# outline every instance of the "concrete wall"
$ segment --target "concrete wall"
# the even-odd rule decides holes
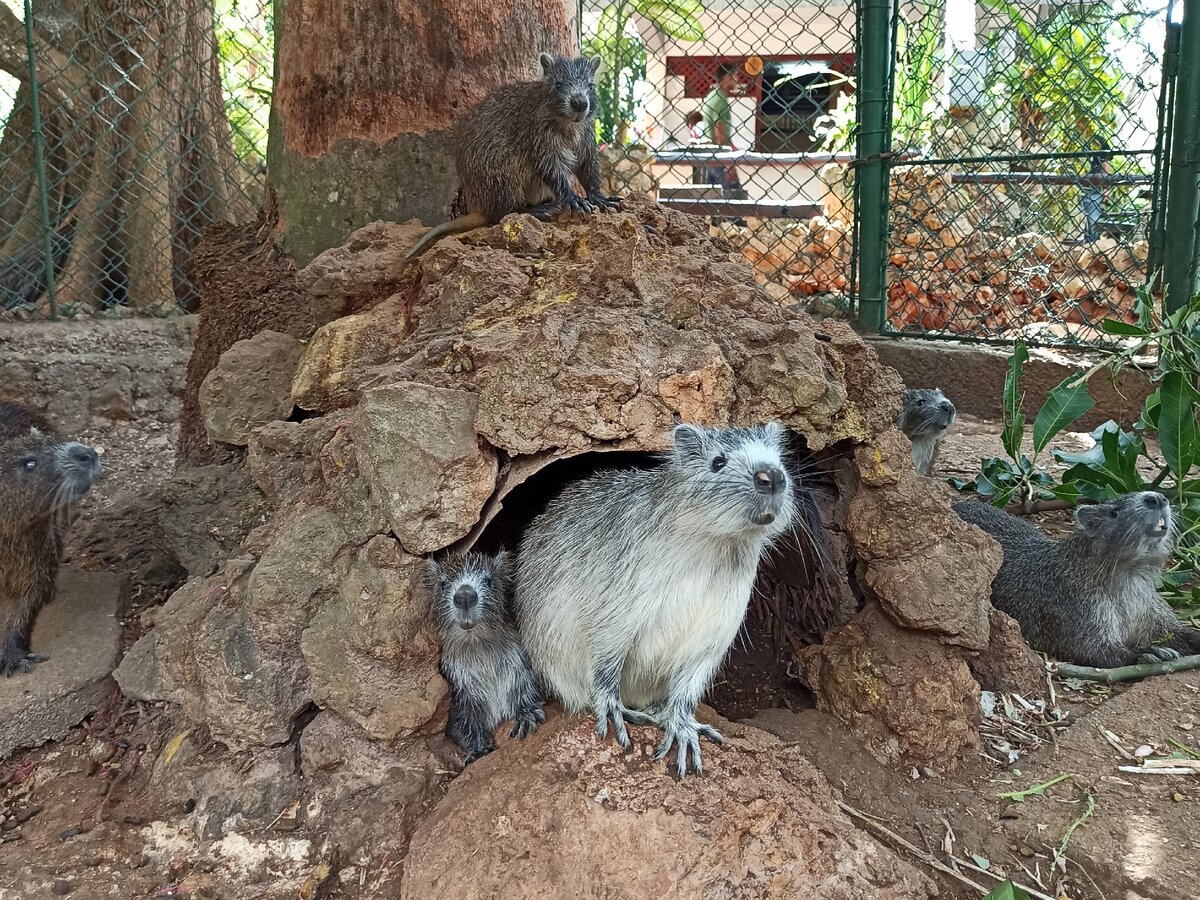
[[[187,363],[195,333],[195,316],[166,319],[91,320],[75,322],[9,323],[0,325],[0,400],[19,403],[45,412],[57,427],[66,432],[80,431],[98,423],[148,419],[170,424],[177,422]]]
[[[947,342],[871,338],[871,343],[884,363],[896,369],[908,387],[940,387],[952,401],[960,413],[997,420],[1002,418],[1003,390],[1010,350],[1003,348]],[[1088,382],[1096,407],[1073,426],[1073,430],[1088,431],[1110,419],[1127,428],[1138,419],[1144,399],[1153,391],[1147,372],[1128,367],[1114,381],[1100,373]],[[1069,375],[1085,370],[1096,363],[1099,358],[1076,353],[1068,354],[1049,350],[1031,349],[1023,380],[1026,413],[1031,419],[1041,407],[1051,390]]]

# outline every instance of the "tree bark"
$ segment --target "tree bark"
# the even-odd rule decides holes
[[[351,231],[376,219],[403,221],[416,217],[430,224],[443,219],[456,188],[450,132],[455,117],[502,84],[537,77],[539,52],[577,53],[577,0],[382,0],[370,3],[330,0],[276,0],[276,76],[268,154],[269,178],[280,199],[283,247],[302,265],[324,249],[341,244]]]
[[[144,0],[40,0],[35,9],[39,92],[43,121],[51,224],[58,246],[56,279],[62,308],[91,307],[121,302],[145,311],[169,311],[194,297],[181,266],[202,229],[215,221],[249,221],[254,213],[241,184],[224,103],[211,0],[177,0],[167,4]],[[23,81],[0,148],[0,171],[6,176],[0,196],[0,269],[14,260],[36,259],[37,277],[20,283],[20,296],[0,283],[0,305],[35,302],[44,285],[26,70],[18,64],[24,59],[24,25],[0,4],[0,67]]]

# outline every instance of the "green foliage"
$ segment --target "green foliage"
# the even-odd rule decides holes
[[[1036,499],[1088,500],[1101,501],[1134,491],[1159,490],[1169,496],[1179,521],[1180,538],[1175,563],[1165,578],[1165,588],[1191,606],[1200,603],[1200,586],[1183,590],[1200,576],[1200,480],[1192,472],[1200,462],[1200,389],[1200,295],[1155,326],[1150,298],[1143,293],[1138,302],[1139,324],[1110,321],[1103,322],[1105,332],[1127,338],[1127,347],[1082,374],[1070,376],[1053,389],[1034,419],[1032,460],[1020,451],[1027,430],[1020,380],[1028,352],[1022,343],[1015,346],[1005,383],[1003,444],[1007,458],[981,459],[981,470],[973,480],[953,479],[949,482],[959,490],[971,490],[999,506]],[[1110,420],[1091,432],[1096,445],[1084,453],[1073,454],[1053,449],[1054,459],[1068,466],[1058,484],[1037,464],[1042,453],[1058,435],[1094,406],[1087,387],[1095,375],[1118,368],[1153,346],[1158,348],[1157,389],[1147,398],[1137,422],[1128,431]],[[1145,436],[1153,436],[1158,449],[1155,453]]]
[[[1006,880],[982,900],[1030,900],[1029,895],[1024,891],[1016,887],[1011,881]]]
[[[942,64],[941,0],[929,0],[922,8],[915,25],[902,18],[897,24],[896,44],[897,58],[892,116],[892,144],[894,149],[927,147],[938,112],[939,70]],[[815,132],[821,139],[822,152],[843,153],[855,152],[857,138],[856,93],[841,95],[837,107],[818,119],[815,125]],[[852,87],[857,86],[854,78],[847,78]]]
[[[1027,19],[1028,9],[1003,0],[981,0],[982,6],[1006,17],[1019,37],[1016,61],[1000,66],[1000,55],[994,51],[989,90],[1015,113],[1026,141],[1048,150],[1082,153],[1096,148],[1095,140],[1102,136],[1111,142],[1118,127],[1117,113],[1124,108],[1125,97],[1121,85],[1124,75],[1114,46],[1131,24],[1114,15],[1108,4],[1064,4],[1055,9],[1047,21],[1030,23]],[[1074,161],[1080,171],[1085,171],[1089,161],[1085,158]]]
[[[266,159],[268,118],[272,95],[274,32],[273,7],[271,0],[217,0],[214,7],[217,43],[226,112],[231,128],[235,153],[239,160],[251,168]]]
[[[898,57],[893,114],[893,149],[918,148],[927,146],[937,113],[937,97],[939,90],[938,70],[942,63],[942,0],[928,0],[914,25],[901,17],[897,25],[897,43]]]
[[[703,39],[704,31],[698,17],[704,8],[700,0],[616,0],[602,9],[596,36],[583,40],[583,52],[588,56],[602,58],[603,65],[597,81],[598,114],[597,119],[597,139],[602,143],[627,140],[626,133],[637,112],[635,88],[646,76],[646,49],[641,37],[628,35],[628,23],[635,14],[649,21],[662,32],[675,39],[689,42]]]

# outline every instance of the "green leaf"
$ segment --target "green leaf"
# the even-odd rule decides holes
[[[1001,793],[996,796],[1004,799],[1009,799],[1019,803],[1031,796],[1043,796],[1048,788],[1076,777],[1073,773],[1068,773],[1057,776],[1046,782],[1034,785],[1027,789]]]
[[[1182,481],[1188,474],[1196,457],[1198,434],[1196,416],[1197,391],[1182,371],[1168,371],[1164,377],[1160,389],[1161,404],[1158,422],[1159,442],[1164,459],[1178,480]]]
[[[1081,497],[1084,496],[1082,492],[1076,484],[1064,484],[1053,487],[1052,493],[1056,499],[1074,504],[1078,502]]]
[[[1140,325],[1130,325],[1121,320],[1103,319],[1100,324],[1103,331],[1108,334],[1138,337],[1145,337],[1150,335],[1151,331],[1147,328]]]
[[[599,18],[595,40],[605,51],[606,56],[613,53],[628,15],[621,7],[625,6],[624,2],[616,4],[610,4],[604,7]]]
[[[1006,375],[1004,389],[1004,424],[1002,438],[1004,448],[1009,457],[1017,460],[1025,428],[1025,417],[1022,411],[1022,397],[1020,393],[1020,382],[1023,364],[1029,359],[1028,350],[1023,342],[1017,341],[1009,361],[1009,369]]]
[[[705,33],[699,17],[703,10],[703,4],[698,0],[631,0],[630,7],[670,37],[685,41],[698,41],[704,39]]]
[[[1055,450],[1054,455],[1058,461],[1072,465],[1062,476],[1063,486],[1072,485],[1084,496],[1098,501],[1121,494],[1144,489],[1145,484],[1137,468],[1138,459],[1145,453],[1144,443],[1139,436],[1121,430],[1110,420],[1092,432],[1092,436],[1098,443],[1085,453],[1073,454]]]
[[[1046,402],[1039,411],[1035,419],[1033,431],[1033,441],[1035,458],[1053,438],[1067,426],[1092,409],[1095,404],[1088,392],[1087,382],[1080,375],[1071,375],[1050,392]]]
[[[1010,880],[1006,880],[982,900],[1030,900],[1029,894],[1014,885]]]

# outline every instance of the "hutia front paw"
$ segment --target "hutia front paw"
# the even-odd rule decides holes
[[[538,725],[547,721],[542,707],[537,708],[519,713],[515,720],[509,736],[522,739],[537,731]]]
[[[681,779],[690,771],[698,775],[703,773],[699,740],[701,736],[717,745],[723,744],[723,737],[714,729],[694,720],[690,722],[667,725],[664,738],[655,755],[655,760],[664,759],[670,752],[673,745],[676,749],[675,777]]]

